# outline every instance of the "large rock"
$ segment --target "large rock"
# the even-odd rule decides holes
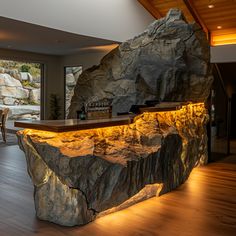
[[[15,97],[19,99],[28,99],[29,95],[29,90],[22,88],[18,88],[16,91]]]
[[[66,75],[66,86],[75,86],[76,84],[76,82],[73,74],[71,73],[67,74]]]
[[[3,104],[6,105],[11,105],[9,106],[15,105],[16,99],[11,97],[5,97],[3,100]],[[0,103],[1,105],[1,101]]]
[[[10,75],[14,78],[20,81],[21,81],[21,76],[20,72],[16,69],[11,69],[13,70],[9,70],[8,74]]]
[[[32,105],[32,103],[35,104],[40,104],[40,89],[32,89],[31,91],[30,89],[29,96],[29,100]]]
[[[28,90],[23,88],[22,85],[19,80],[16,79],[12,77],[8,74],[0,74],[0,98],[4,99],[3,100],[3,104],[10,105],[14,105],[15,101],[15,99],[28,99],[29,93],[29,91]]]
[[[14,78],[8,74],[0,74],[0,86],[15,87],[22,87],[22,85],[19,80],[18,80]]]
[[[33,78],[31,74],[27,72],[20,72],[22,82],[23,81],[33,82]]]
[[[19,87],[12,87],[4,86],[0,86],[0,97],[9,97],[21,99],[28,99],[29,93],[30,92],[26,89]]]
[[[40,76],[36,76],[31,79],[33,79],[33,83],[41,83],[41,76],[39,75]]]
[[[0,68],[0,74],[4,74],[5,72],[5,68],[1,67]]]
[[[18,132],[20,146],[26,155],[28,170],[35,187],[34,197],[37,216],[41,219],[68,226],[86,224],[97,217],[133,204],[139,201],[168,192],[177,187],[185,181],[194,167],[207,162],[207,146],[206,125],[208,117],[203,104],[185,106],[177,111],[145,113],[136,117],[133,124],[99,129],[59,133],[32,130],[28,129]]]
[[[212,82],[211,69],[209,66],[209,45],[204,33],[197,24],[187,24],[180,10],[172,9],[165,18],[156,21],[148,27],[146,31],[136,37],[125,42],[105,56],[101,61],[100,65],[96,66],[84,71],[78,79],[73,98],[71,103],[69,117],[76,118],[76,111],[80,109],[83,103],[87,103],[90,97],[93,96],[100,100],[106,98],[113,99],[113,113],[124,111],[129,111],[132,104],[143,104],[145,100],[156,99],[163,101],[204,101],[208,96],[210,87]]]
[[[79,77],[82,73],[82,67],[80,66],[78,67],[73,67],[73,69],[72,69],[74,77],[76,81],[76,83]]]
[[[9,107],[10,104],[1,105],[1,100],[0,103],[0,109],[9,108],[10,108],[9,114],[8,115],[8,119],[14,120],[23,119],[39,119],[40,113],[40,106],[33,105],[35,106],[29,105],[17,105]],[[13,98],[12,97],[13,100],[10,98],[4,98],[2,103],[10,103],[15,99]],[[14,105],[13,103],[12,105]]]

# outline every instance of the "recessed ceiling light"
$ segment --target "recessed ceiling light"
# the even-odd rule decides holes
[[[217,26],[217,29],[222,29],[222,26]]]
[[[208,7],[209,8],[211,9],[215,7],[214,6],[213,4],[209,4]]]

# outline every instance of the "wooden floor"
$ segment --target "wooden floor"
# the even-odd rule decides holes
[[[236,235],[236,156],[232,156],[223,162],[214,163],[202,168],[198,168],[193,171],[188,181],[176,190],[158,198],[153,198],[116,213],[108,215],[82,227],[74,227],[70,228],[62,227],[36,219],[35,214],[33,200],[33,187],[27,174],[24,156],[17,146],[10,146],[8,147],[0,148],[0,236],[29,236],[33,235],[54,236],[60,236],[64,235],[71,236],[92,236],[97,235],[102,236],[151,235],[161,235],[170,236],[175,235],[208,236],[219,236]]]

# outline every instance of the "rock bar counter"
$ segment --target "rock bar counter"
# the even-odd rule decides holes
[[[149,109],[134,117],[124,116],[108,120],[92,121],[52,121],[30,122],[16,122],[15,126],[27,128],[17,133],[21,149],[25,152],[29,173],[35,188],[34,195],[37,218],[66,226],[83,225],[101,216],[121,209],[151,197],[158,196],[173,190],[185,181],[194,167],[207,162],[207,144],[206,125],[208,116],[203,103],[197,103],[179,106],[172,110],[162,108],[159,112],[157,108]]]

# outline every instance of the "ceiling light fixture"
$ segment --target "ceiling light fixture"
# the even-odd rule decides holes
[[[208,3],[208,8],[211,9],[215,7],[213,3],[213,0],[209,0]]]
[[[222,29],[222,26],[217,26],[217,29]]]

